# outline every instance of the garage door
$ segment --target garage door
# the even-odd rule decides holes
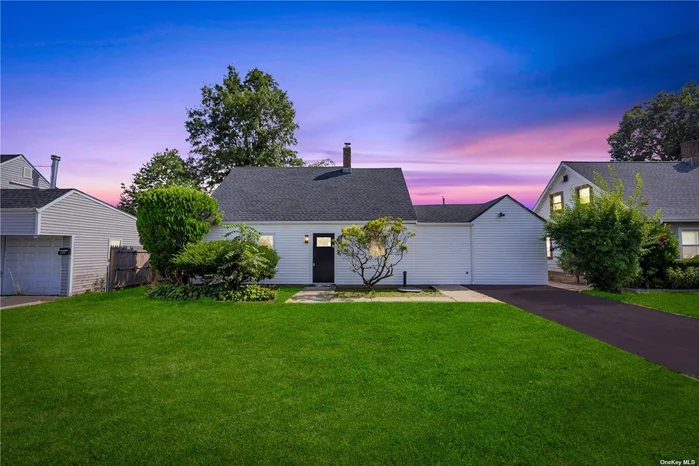
[[[57,252],[64,242],[61,236],[56,237],[44,236],[36,238],[21,236],[7,236],[5,243],[2,294],[51,295],[60,295],[61,267],[62,260]]]

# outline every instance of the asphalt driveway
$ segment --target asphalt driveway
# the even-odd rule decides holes
[[[699,379],[699,320],[576,292],[545,286],[532,286],[468,285],[469,288],[605,342],[659,364]]]

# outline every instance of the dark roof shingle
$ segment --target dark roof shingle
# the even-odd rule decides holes
[[[0,163],[4,163],[8,161],[21,156],[21,154],[1,154],[0,157]]]
[[[2,189],[0,192],[0,208],[5,209],[15,209],[40,208],[59,198],[74,189]]]
[[[417,220],[401,168],[354,168],[350,174],[343,173],[341,167],[235,167],[211,195],[219,202],[220,208],[225,212],[224,221],[230,222],[279,221],[365,221],[384,216],[399,217],[407,221]]]
[[[617,177],[623,181],[626,196],[630,195],[636,187],[636,173],[640,174],[643,181],[643,198],[649,200],[647,211],[653,215],[659,208],[663,218],[699,220],[699,167],[695,167],[679,162],[654,162],[562,162],[590,181],[594,183],[594,172],[598,172],[609,182],[611,178],[608,167],[611,163]]]
[[[418,223],[469,223],[505,197],[505,195],[498,198],[481,204],[447,204],[425,205],[418,205],[414,206],[417,216]]]

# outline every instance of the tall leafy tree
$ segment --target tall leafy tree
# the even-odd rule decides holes
[[[139,195],[143,192],[152,188],[174,186],[197,187],[196,175],[191,163],[182,159],[176,149],[165,149],[164,152],[155,153],[149,162],[143,165],[133,176],[133,182],[127,187],[124,183],[120,183],[122,191],[117,207],[136,216]]]
[[[222,84],[201,87],[202,106],[187,110],[188,116],[185,126],[189,134],[188,141],[191,145],[191,154],[196,158],[200,182],[209,189],[220,183],[234,166],[303,166],[303,161],[292,148],[297,143],[295,132],[299,126],[295,121],[296,111],[286,92],[282,90],[272,76],[256,68],[252,69],[243,80],[233,66],[229,66]]]
[[[680,159],[680,146],[681,142],[699,139],[699,85],[695,82],[689,82],[677,94],[662,92],[652,99],[642,104],[637,104],[623,115],[618,131],[610,135],[607,140],[612,160],[621,161],[640,161],[656,159],[671,161]]]

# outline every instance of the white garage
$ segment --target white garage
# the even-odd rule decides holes
[[[15,294],[34,295],[60,295],[62,259],[58,252],[63,245],[63,236],[41,236],[36,238],[23,236],[7,236],[4,241],[3,257],[4,263],[2,288]]]
[[[86,291],[103,289],[108,267],[110,245],[139,246],[135,217],[75,189],[2,189],[0,193],[0,272],[2,276],[0,282],[2,295],[70,295]]]

